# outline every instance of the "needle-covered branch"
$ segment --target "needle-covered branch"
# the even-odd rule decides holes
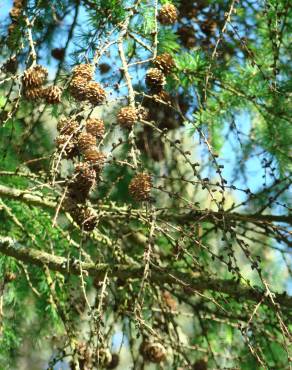
[[[28,264],[36,265],[41,267],[46,266],[53,271],[57,271],[63,274],[71,274],[79,276],[81,270],[88,275],[102,279],[107,272],[109,276],[118,278],[122,280],[133,279],[140,279],[143,277],[144,269],[136,265],[126,265],[118,264],[110,266],[107,264],[98,264],[81,262],[81,267],[78,259],[68,259],[64,257],[53,255],[43,251],[21,246],[15,241],[8,237],[0,237],[0,252],[6,255]],[[257,302],[262,299],[264,293],[257,289],[245,286],[240,283],[233,280],[216,279],[208,278],[198,273],[190,274],[177,271],[173,271],[152,264],[149,276],[150,281],[160,284],[164,284],[177,285],[191,293],[200,292],[208,290],[226,294],[239,301],[245,300],[249,300]],[[292,297],[282,294],[275,294],[275,302],[280,304],[283,309],[292,308]],[[271,306],[271,302],[266,297],[265,303]]]

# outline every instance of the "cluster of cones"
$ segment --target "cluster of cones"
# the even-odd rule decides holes
[[[20,21],[25,6],[26,0],[13,0],[13,5],[9,13],[10,19],[11,19],[11,23],[8,28],[8,46],[14,47],[13,46],[13,44],[14,34],[19,24],[19,19]]]
[[[22,80],[23,92],[26,99],[29,100],[36,101],[34,100],[44,99],[45,102],[49,104],[57,104],[61,102],[61,98],[62,90],[57,86],[52,86],[44,87],[47,78],[48,72],[46,68],[40,65],[34,65],[29,68],[24,72]]]
[[[91,64],[81,64],[76,66],[73,70],[73,74],[72,79],[70,83],[69,89],[70,93],[76,100],[81,102],[86,101],[90,103],[95,106],[100,104],[104,102],[106,95],[105,91],[102,87],[98,82],[93,81],[94,73],[94,66]]]
[[[79,368],[80,369],[89,370],[94,368],[98,368],[114,369],[119,365],[119,355],[115,353],[111,353],[108,349],[99,348],[95,350],[91,349],[89,345],[83,342],[79,342],[76,347],[76,352]],[[73,360],[71,364],[71,369],[76,369]]]
[[[102,139],[105,131],[104,122],[100,119],[90,118],[86,120],[84,132],[80,132],[80,127],[77,121],[70,119],[61,119],[57,126],[59,134],[56,140],[57,149],[62,157],[69,159],[82,155],[83,161],[76,164],[74,173],[68,185],[68,189],[64,203],[65,210],[69,212],[75,222],[85,231],[92,231],[95,227],[97,223],[97,217],[94,211],[87,206],[86,202],[92,189],[100,175],[102,169],[106,158],[105,154],[99,151],[96,145],[98,140]]]

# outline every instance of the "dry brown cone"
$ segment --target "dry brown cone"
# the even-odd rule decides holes
[[[96,147],[94,146],[93,146],[86,149],[83,154],[84,154],[84,158],[85,160],[93,169],[99,173],[104,165],[105,164],[106,156],[104,153],[98,151]]]
[[[169,25],[174,24],[177,20],[178,16],[178,12],[176,8],[173,4],[168,3],[168,4],[163,5],[159,12],[158,17],[159,22],[164,25]]]
[[[208,369],[208,365],[206,360],[205,359],[201,359],[197,361],[193,364],[192,370],[206,370]]]
[[[62,90],[57,86],[50,86],[46,88],[45,88],[43,92],[43,96],[45,100],[48,104],[57,104],[61,102],[61,98]]]
[[[73,134],[77,134],[79,125],[77,121],[72,119],[65,118],[61,118],[57,124],[57,129],[60,133],[69,135]]]
[[[77,216],[75,221],[76,221],[80,228],[88,232],[93,231],[97,224],[98,220],[97,216],[94,212],[94,211],[88,208],[82,208]]]
[[[210,36],[215,33],[216,30],[218,25],[217,24],[216,20],[212,19],[208,19],[201,23],[200,27],[203,32],[208,36]]]
[[[88,163],[80,163],[76,165],[74,174],[68,188],[69,197],[75,201],[73,202],[80,203],[84,203],[86,200],[92,187],[94,186],[96,178],[96,174],[95,172]]]
[[[45,81],[47,77],[48,73],[47,69],[44,67],[40,65],[36,65],[36,66],[28,68],[24,73],[23,76],[23,80],[22,78],[24,88],[28,89],[29,88],[36,87],[40,87]]]
[[[98,368],[108,368],[108,367],[112,360],[112,355],[108,349],[107,349],[100,348],[96,350],[95,359],[95,364],[97,367]]]
[[[6,272],[4,276],[4,282],[7,283],[14,281],[17,277],[17,275],[15,273],[11,272]]]
[[[118,367],[120,360],[119,355],[117,353],[113,353],[112,356],[111,362],[108,364],[106,368],[109,369],[114,369]]]
[[[39,87],[35,87],[33,88],[25,89],[24,91],[24,95],[27,100],[31,100],[34,101],[38,100],[43,97],[43,92],[44,92],[43,88]]]
[[[94,72],[94,68],[92,64],[81,64],[76,66],[75,66],[72,72],[73,74],[73,78],[77,78],[75,77],[81,78],[88,82],[93,79]]]
[[[52,57],[56,59],[57,60],[62,61],[64,59],[65,55],[65,49],[63,48],[55,48],[53,49],[52,49],[51,53]]]
[[[62,156],[65,158],[71,159],[79,154],[77,143],[75,138],[65,134],[65,135],[62,134],[57,137],[55,141],[57,149],[61,154],[62,151]]]
[[[166,82],[165,76],[162,71],[157,68],[151,68],[147,71],[146,76],[146,84],[152,91],[156,91],[157,92],[161,91]]]
[[[79,149],[83,154],[85,150],[96,145],[96,137],[88,133],[84,132],[82,132],[78,137],[78,145]]]
[[[78,101],[85,101],[86,99],[86,87],[88,83],[83,77],[81,77],[77,76],[72,79],[70,83],[69,90],[70,94]]]
[[[166,104],[170,105],[172,104],[172,100],[171,96],[165,91],[163,90],[161,91],[157,94],[153,95],[154,100],[158,102],[164,102]]]
[[[85,88],[85,97],[90,103],[94,105],[98,105],[104,102],[106,95],[105,91],[99,83],[93,81],[88,83]]]
[[[167,74],[171,73],[175,66],[175,62],[172,56],[168,53],[164,53],[158,56],[157,56],[153,63],[154,63],[154,66],[159,69],[165,74]]]
[[[13,6],[16,7],[20,8],[24,6],[26,2],[26,0],[14,0],[13,2]]]
[[[104,122],[102,119],[100,119],[91,118],[86,120],[86,126],[85,126],[87,133],[88,133],[94,136],[98,139],[102,139],[105,133],[105,129]]]
[[[101,63],[101,65],[100,63],[98,67],[99,69],[101,74],[104,74],[110,71],[111,67],[109,64],[105,63]]]
[[[12,74],[16,73],[18,66],[18,64],[16,56],[13,56],[7,60],[3,66],[4,70],[9,73],[13,73]]]
[[[135,175],[135,177],[130,181],[129,188],[129,192],[132,197],[137,201],[144,201],[149,199],[150,192],[152,187],[152,182],[151,177],[149,174],[145,173],[139,173]]]
[[[138,119],[138,113],[135,107],[128,106],[126,107],[121,108],[117,115],[117,121],[122,127],[127,128],[131,128],[135,123]]]
[[[168,291],[164,291],[162,294],[162,297],[164,302],[168,307],[170,309],[174,311],[174,309],[175,311],[177,307],[177,303],[176,301],[171,295]]]
[[[195,30],[192,26],[183,26],[177,30],[177,34],[178,34],[181,41],[184,47],[185,46],[187,48],[191,48],[195,46],[196,45]]]
[[[10,17],[14,22],[18,21],[18,18],[21,16],[22,12],[22,7],[18,7],[14,6],[10,11],[9,13]]]
[[[163,345],[158,342],[150,342],[146,341],[142,343],[140,348],[140,352],[145,360],[154,363],[159,363],[165,360],[166,358],[166,350]]]

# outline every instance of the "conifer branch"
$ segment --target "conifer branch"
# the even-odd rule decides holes
[[[69,259],[64,257],[53,255],[43,251],[30,248],[26,248],[21,246],[10,237],[0,237],[0,252],[5,255],[16,259],[20,261],[42,267],[47,266],[50,270],[59,272],[63,274],[71,274],[79,276],[81,270],[91,276],[102,280],[108,271],[109,276],[118,278],[122,280],[135,279],[142,279],[144,272],[144,267],[117,264],[110,267],[106,264],[98,263],[100,264],[81,262],[77,259]],[[161,284],[179,285],[190,293],[197,291],[211,290],[229,295],[237,300],[249,300],[257,302],[263,299],[264,292],[259,289],[251,288],[243,285],[233,280],[215,279],[209,278],[197,273],[189,274],[171,270],[151,264],[151,272],[148,277],[150,281]],[[274,301],[280,304],[282,308],[292,309],[292,298],[284,294],[280,294],[274,293]],[[271,303],[268,299],[265,303],[269,306]]]

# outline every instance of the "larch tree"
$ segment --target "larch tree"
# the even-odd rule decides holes
[[[290,0],[173,0],[16,0],[0,2],[0,157],[0,369],[179,369],[292,369],[291,234],[291,144],[292,140],[291,89],[291,38],[292,10]]]

